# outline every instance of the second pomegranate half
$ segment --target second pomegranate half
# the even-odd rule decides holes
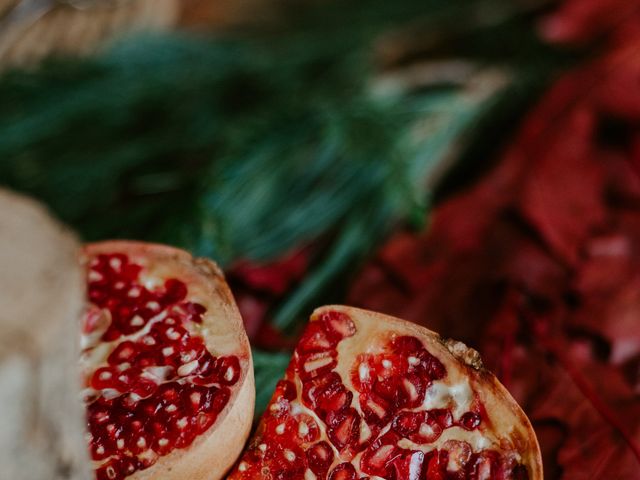
[[[239,314],[229,290],[217,266],[208,260],[192,258],[188,253],[174,248],[144,243],[115,241],[88,245],[84,251],[87,275],[88,305],[82,324],[81,366],[85,388],[83,396],[87,411],[90,451],[97,480],[148,479],[177,480],[218,480],[237,459],[248,436],[252,421],[255,395],[250,348]]]
[[[387,316],[343,306],[329,306],[316,310],[296,349],[285,376],[279,383],[253,439],[229,478],[233,480],[317,480],[359,480],[364,478],[394,480],[543,480],[540,451],[529,421],[513,399],[492,374],[484,370],[477,352],[458,342],[444,340],[430,330]]]

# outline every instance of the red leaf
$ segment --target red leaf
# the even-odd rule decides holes
[[[266,263],[257,263],[244,260],[238,262],[227,270],[226,274],[243,318],[249,338],[258,346],[279,349],[291,344],[284,336],[271,329],[265,329],[270,309],[284,297],[304,275],[308,267],[310,248],[302,248],[283,255],[282,257]],[[261,340],[268,340],[262,344]]]
[[[578,263],[580,248],[591,232],[604,222],[606,213],[603,198],[605,183],[605,175],[604,166],[593,153],[593,145],[595,113],[587,109],[577,108],[562,119],[562,129],[555,129],[544,136],[544,150],[534,149],[537,155],[531,163],[519,206],[524,217],[533,224],[536,229],[556,255],[570,265]],[[528,149],[534,145],[524,144],[521,148]]]
[[[238,261],[227,273],[236,280],[247,287],[257,291],[265,292],[274,295],[282,295],[289,289],[292,283],[300,279],[306,271],[308,262],[308,252],[303,249],[290,252],[275,260],[267,263],[258,263],[245,260]]]
[[[557,462],[564,471],[563,479],[606,478],[633,479],[640,478],[639,459],[629,447],[628,443],[612,425],[597,410],[566,371],[556,368],[555,380],[552,387],[530,414],[534,424],[546,425],[551,419],[568,427],[565,438],[555,453]],[[586,362],[573,366],[583,372],[589,372],[589,381],[593,383],[594,390],[606,396],[606,404],[618,414],[628,435],[640,442],[640,403],[617,370],[596,363]]]
[[[542,22],[540,30],[543,37],[552,42],[578,44],[596,40],[606,34],[624,31],[625,35],[629,36],[629,30],[634,28],[633,21],[637,16],[640,5],[636,0],[565,0],[561,8]]]

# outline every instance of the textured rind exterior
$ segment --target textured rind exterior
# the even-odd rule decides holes
[[[118,240],[90,244],[85,247],[85,256],[92,256],[99,253],[120,252],[127,253],[134,258],[138,255],[153,258],[159,262],[167,263],[169,269],[177,269],[176,276],[189,283],[197,282],[206,287],[209,302],[208,309],[216,308],[222,311],[216,318],[230,323],[234,338],[240,347],[237,353],[241,357],[242,371],[240,379],[233,390],[229,401],[210,430],[196,439],[192,445],[184,449],[178,449],[165,456],[160,457],[154,465],[147,469],[139,471],[126,478],[133,480],[218,480],[222,478],[235,462],[242,451],[251,429],[255,399],[255,389],[251,351],[241,317],[230,290],[219,267],[213,262],[207,259],[193,257],[186,251],[163,245]],[[209,327],[211,334],[204,338],[207,344],[216,344],[217,324],[205,315],[203,325]]]
[[[539,445],[534,431],[528,418],[513,397],[494,375],[483,367],[476,351],[465,346],[460,342],[456,342],[455,356],[450,349],[451,342],[444,339],[437,333],[410,322],[379,313],[342,305],[329,305],[316,308],[310,317],[312,322],[325,311],[338,311],[349,315],[357,323],[384,324],[384,329],[403,335],[413,335],[425,342],[428,350],[442,362],[449,371],[452,367],[464,370],[464,374],[470,379],[473,390],[481,395],[483,404],[495,425],[504,417],[512,417],[517,420],[510,425],[502,425],[504,431],[512,427],[519,432],[511,437],[520,444],[516,445],[523,458],[523,462],[529,470],[529,480],[544,480],[542,462]]]

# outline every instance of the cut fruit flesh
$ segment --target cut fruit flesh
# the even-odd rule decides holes
[[[481,480],[542,480],[541,458],[535,435],[527,418],[513,399],[492,374],[483,369],[477,353],[458,342],[446,342],[433,332],[401,320],[375,313],[343,306],[329,306],[316,309],[298,345],[284,378],[279,383],[253,440],[228,478],[232,480],[247,479],[355,480],[363,478],[397,480],[466,479]]]
[[[235,461],[250,431],[255,393],[249,344],[236,306],[219,269],[210,261],[192,258],[187,252],[165,246],[133,242],[115,241],[88,245],[84,251],[87,272],[88,304],[82,327],[81,348],[81,365],[85,388],[83,396],[87,411],[90,450],[98,480],[143,479],[219,479]]]

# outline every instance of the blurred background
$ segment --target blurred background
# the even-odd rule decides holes
[[[170,243],[216,260],[226,271],[254,347],[259,415],[287,364],[296,336],[315,305],[342,301],[408,319],[473,346],[526,410],[539,436],[548,479],[640,479],[640,0],[36,0],[0,0],[0,185],[36,197],[84,239],[129,238]]]

